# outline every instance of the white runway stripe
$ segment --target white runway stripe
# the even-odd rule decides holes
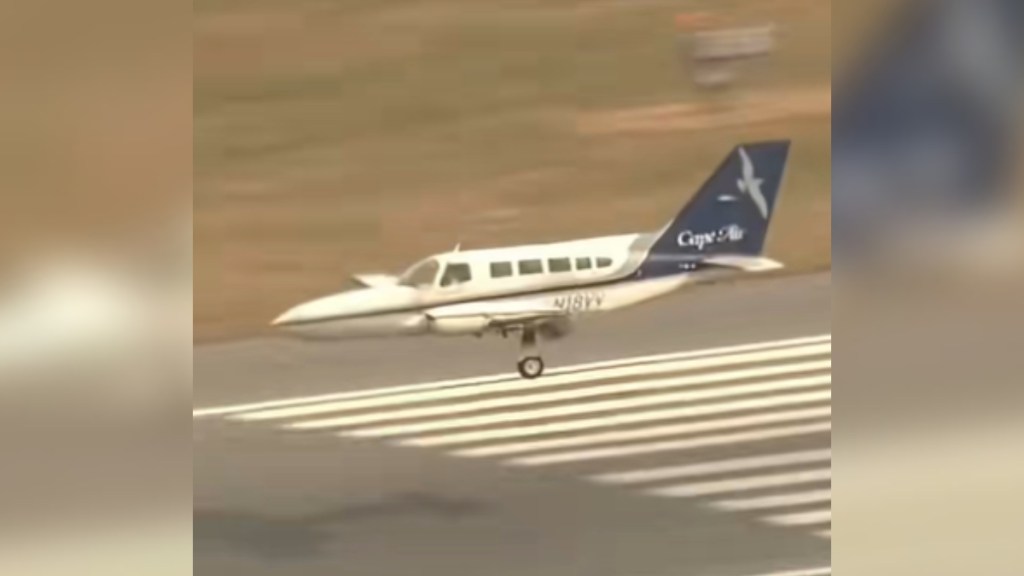
[[[670,441],[575,451],[536,455],[507,460],[508,465],[525,467],[584,462],[625,457],[691,450],[717,446],[755,442],[825,433],[831,431],[831,422],[778,428],[766,430],[737,433],[686,440]]]
[[[817,469],[739,478],[699,483],[693,483],[677,485],[649,490],[645,493],[656,496],[669,497],[696,497],[753,490],[784,487],[794,485],[830,481],[832,472],[830,467]]]
[[[831,374],[783,380],[775,380],[739,386],[667,393],[579,403],[542,408],[537,408],[516,412],[507,412],[438,420],[351,431],[345,435],[361,437],[380,437],[501,424],[548,418],[559,418],[569,416],[628,409],[679,402],[694,402],[762,393],[784,391],[828,385],[831,381]],[[356,417],[298,422],[288,426],[295,429],[309,429],[352,426],[384,420],[427,417],[442,414],[456,414],[468,411],[457,405],[452,407],[442,406],[428,412],[419,410],[402,412],[402,417],[395,417],[395,413],[371,414]],[[693,381],[691,377],[677,380]]]
[[[718,368],[735,365],[767,362],[824,355],[831,352],[831,343],[820,344],[750,353],[722,355],[704,358],[654,364],[633,365],[596,371],[552,376],[532,381],[518,380],[467,387],[447,388],[357,399],[245,413],[235,419],[250,421],[288,419],[341,412],[463,398],[469,398],[505,392],[515,392],[625,378]],[[599,390],[596,386],[589,390]]]
[[[600,474],[591,478],[596,482],[611,484],[634,484],[735,472],[791,465],[830,462],[832,455],[831,449],[822,449],[797,452],[767,455],[679,466]]]
[[[522,381],[518,373],[502,373],[493,375],[437,381],[424,383],[327,394],[208,408],[193,409],[193,418],[221,417],[250,412],[318,403],[428,390],[433,390],[503,381]],[[821,335],[740,345],[612,360],[588,363],[552,369],[547,372],[550,376],[619,367],[637,364],[645,364],[771,349],[820,343],[831,342],[831,334]]]
[[[832,572],[831,567],[821,567],[819,568],[813,568],[789,570],[764,574],[752,575],[750,576],[831,576]]]
[[[651,439],[669,436],[678,436],[756,426],[760,426],[827,417],[831,415],[831,407],[823,407],[800,410],[756,415],[724,420],[716,420],[654,427],[546,440],[493,445],[456,451],[452,455],[469,458],[490,457],[558,449]]]
[[[663,420],[674,420],[739,412],[826,401],[831,399],[831,390],[755,398],[753,399],[649,411],[614,414],[602,417],[560,421],[530,426],[517,426],[444,435],[412,438],[402,442],[405,446],[432,447],[535,436]]]
[[[731,511],[748,511],[816,504],[831,503],[831,489],[821,489],[794,493],[743,499],[734,499],[714,502],[713,507]]]
[[[508,396],[490,399],[423,407],[381,411],[317,420],[306,421],[304,429],[350,426],[355,426],[391,420],[404,420],[473,412],[543,403],[551,403],[599,396],[699,386],[778,375],[825,370],[831,368],[831,359],[821,361],[782,365],[680,377],[576,388],[562,391]],[[252,420],[251,415],[243,415],[239,419]]]
[[[831,523],[831,507],[823,509],[768,517],[766,521],[770,523],[782,526],[799,526]]]

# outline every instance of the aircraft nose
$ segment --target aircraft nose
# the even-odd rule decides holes
[[[269,324],[274,327],[280,327],[285,326],[293,322],[295,317],[293,309],[287,311],[280,315]]]
[[[338,327],[329,325],[342,323],[355,317],[374,314],[383,310],[408,304],[414,301],[415,292],[386,289],[361,289],[323,297],[299,304],[288,310],[272,321],[271,325],[294,333],[307,334],[322,334]]]
[[[271,326],[276,327],[286,327],[298,324],[312,319],[310,315],[310,307],[307,303],[294,307],[286,311],[280,315],[271,322]]]
[[[314,323],[351,312],[355,309],[350,295],[341,294],[317,299],[299,304],[289,309],[272,321],[271,325],[280,328],[294,328],[300,325]]]

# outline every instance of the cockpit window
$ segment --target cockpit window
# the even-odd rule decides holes
[[[439,265],[435,260],[431,259],[417,264],[412,267],[401,276],[400,284],[411,287],[420,288],[431,287],[433,286],[439,270]]]
[[[470,266],[464,263],[449,263],[446,267],[441,280],[441,286],[444,287],[456,285],[469,282],[472,277]]]

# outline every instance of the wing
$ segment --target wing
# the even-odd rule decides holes
[[[485,319],[490,328],[495,328],[535,325],[568,318],[568,313],[562,308],[532,302],[512,301],[507,302],[495,301],[490,301],[437,307],[430,310],[426,314],[435,319],[467,319],[474,318]]]
[[[490,301],[437,307],[426,312],[435,328],[446,333],[465,333],[480,334],[487,331],[517,331],[529,328],[536,329],[547,339],[551,340],[564,337],[572,331],[573,323],[569,313],[561,308],[547,305],[540,302],[527,302],[519,301],[501,302]]]

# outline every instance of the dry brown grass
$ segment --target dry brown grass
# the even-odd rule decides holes
[[[584,114],[577,123],[578,132],[587,135],[602,135],[628,133],[689,132],[731,128],[811,118],[829,118],[831,111],[831,86],[812,89],[794,89],[772,93],[746,93],[725,104],[718,102],[690,102]]]
[[[739,24],[773,20],[781,25],[782,43],[775,57],[745,70],[745,91],[731,102],[709,101],[690,86],[673,37],[673,18],[681,4],[667,1],[502,0],[483,3],[467,0],[298,0],[285,4],[263,0],[203,0],[196,5],[195,62],[195,314],[197,340],[253,334],[282,309],[302,299],[342,288],[351,272],[396,269],[427,253],[448,249],[456,243],[476,247],[657,228],[672,215],[737,141],[784,137],[795,139],[794,158],[768,249],[796,270],[828,266],[830,255],[830,121],[824,95],[830,82],[830,5],[816,0],[690,1],[682,9],[715,8]]]

